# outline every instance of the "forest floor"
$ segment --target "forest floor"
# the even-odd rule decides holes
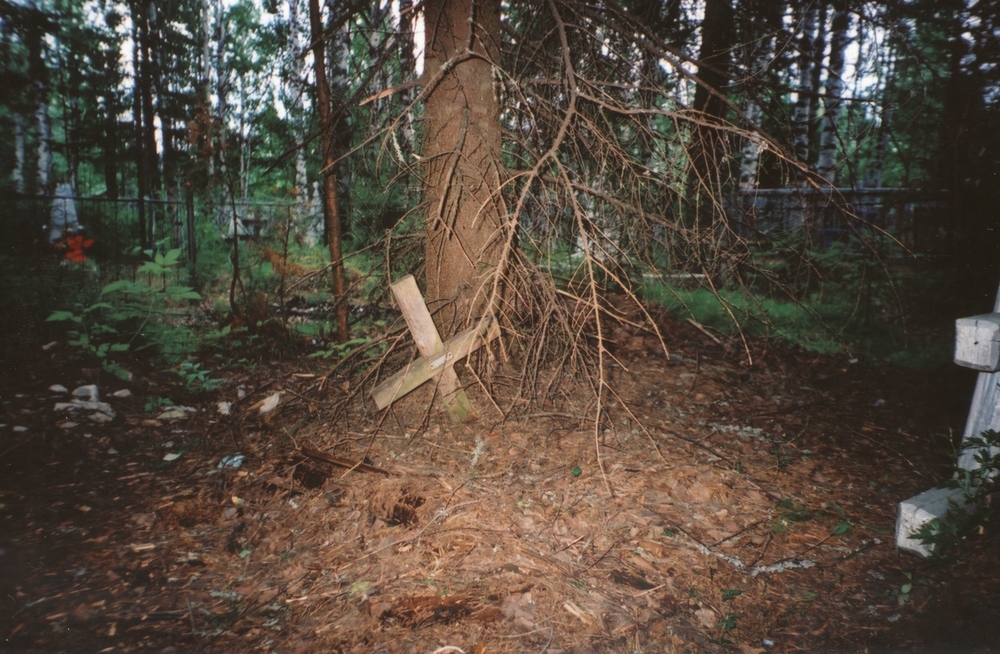
[[[611,382],[630,412],[612,408],[600,433],[594,430],[594,397],[570,379],[555,381],[559,399],[502,415],[462,369],[478,418],[453,427],[426,386],[378,413],[346,381],[321,378],[330,365],[303,357],[237,376],[213,394],[185,397],[161,373],[140,377],[128,398],[109,398],[122,385],[59,361],[58,351],[41,353],[33,376],[5,380],[0,431],[0,651],[5,652],[511,652],[987,652],[1000,650],[1000,534],[987,530],[944,561],[922,560],[894,548],[896,504],[946,479],[955,434],[962,430],[975,376],[958,368],[923,372],[876,369],[756,343],[752,366],[739,344],[716,343],[696,328],[663,315],[659,320],[671,354],[669,361],[649,334],[620,335]],[[117,416],[105,425],[67,417],[52,410],[64,397],[48,388],[96,382]],[[183,417],[164,415],[155,398],[168,396],[198,410]],[[303,453],[314,451],[366,465],[350,471]],[[500,407],[518,381],[500,376],[493,386]],[[261,401],[280,392],[280,403],[268,413]]]

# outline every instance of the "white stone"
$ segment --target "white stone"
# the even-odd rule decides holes
[[[231,413],[231,409],[232,403],[227,401],[221,401],[217,403],[217,410],[220,415],[225,416],[229,416]]]
[[[64,386],[59,384],[55,384],[50,386],[48,390],[54,393],[58,393],[63,394],[68,393],[68,389]]]
[[[260,405],[259,412],[261,415],[265,415],[273,411],[280,404],[281,392],[276,392],[265,399]]]
[[[79,398],[84,398],[90,402],[99,402],[99,396],[98,387],[93,384],[81,386],[73,390],[73,396]]]
[[[132,396],[131,390],[127,389],[122,389],[110,394],[116,398],[128,398]]]
[[[13,426],[13,431],[17,433],[23,433],[28,431],[28,427],[24,426]]]
[[[913,537],[920,529],[934,519],[943,520],[949,511],[955,506],[970,512],[974,506],[967,504],[962,490],[958,488],[935,487],[900,503],[898,507],[898,515],[896,531],[896,547],[926,558],[933,553],[933,545],[928,545]]]
[[[72,413],[79,411],[87,411],[96,412],[103,414],[104,418],[91,418],[99,422],[106,422],[112,420],[117,415],[109,403],[93,401],[74,400],[68,403],[64,402],[56,403],[53,409],[58,412],[65,411]]]
[[[961,366],[985,372],[995,372],[1000,371],[1000,314],[990,313],[956,320],[956,328],[954,362]]]

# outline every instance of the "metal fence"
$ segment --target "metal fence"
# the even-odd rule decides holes
[[[315,215],[317,208],[283,203],[255,202],[211,203],[190,201],[89,198],[85,197],[55,197],[14,196],[0,202],[0,222],[7,236],[4,249],[8,254],[27,256],[48,244],[53,234],[52,224],[69,213],[75,215],[75,230],[94,240],[93,255],[115,264],[133,258],[143,244],[161,250],[180,248],[191,262],[197,260],[200,244],[195,232],[202,229],[201,238],[212,235],[231,242],[234,232],[242,239],[267,237],[275,225],[290,221],[295,213],[298,229],[306,231],[308,237],[316,238],[322,229],[321,216]],[[234,226],[233,213],[235,208],[237,219]]]
[[[821,236],[824,245],[848,239],[866,229],[884,230],[909,248],[921,249],[934,237],[941,213],[947,206],[947,195],[945,191],[909,189],[905,188],[821,189],[802,190],[789,188],[740,191],[734,202],[734,213],[739,216],[739,222],[748,233],[757,232],[772,234],[793,232],[807,226]]]

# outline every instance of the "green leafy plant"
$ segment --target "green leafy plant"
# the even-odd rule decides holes
[[[177,367],[173,369],[184,381],[186,385],[190,390],[198,392],[215,390],[227,380],[224,378],[212,378],[210,371],[202,368],[200,363],[188,361],[184,361]]]
[[[172,363],[193,352],[197,344],[194,334],[177,319],[181,315],[175,308],[184,306],[188,301],[202,299],[191,286],[168,284],[167,280],[179,272],[181,250],[173,249],[164,254],[152,253],[151,259],[138,269],[137,274],[146,273],[152,283],[154,277],[161,283],[157,286],[138,281],[118,280],[104,286],[95,302],[75,301],[71,310],[58,310],[50,313],[47,322],[68,322],[68,344],[76,348],[80,354],[96,359],[105,370],[127,380],[131,375],[112,357],[114,353],[150,349],[153,355]]]
[[[352,348],[372,342],[370,338],[355,338],[342,343],[332,343],[328,349],[318,350],[308,355],[309,358],[329,358],[333,357],[340,358],[349,352]]]
[[[963,445],[961,459],[967,459],[969,454],[976,465],[970,468],[958,468],[946,487],[962,490],[963,505],[953,502],[943,518],[934,518],[910,536],[922,543],[932,552],[932,556],[939,557],[952,550],[974,533],[983,531],[996,515],[996,507],[988,503],[988,497],[1000,488],[1000,433],[993,430],[986,430],[976,437],[969,438]]]

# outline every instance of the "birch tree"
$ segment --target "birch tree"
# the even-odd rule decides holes
[[[845,53],[850,40],[851,14],[845,6],[838,4],[835,8],[832,21],[832,29],[824,95],[824,110],[822,120],[822,129],[816,167],[817,174],[831,186],[836,186],[837,151],[840,140],[840,124],[841,98],[844,87]]]

